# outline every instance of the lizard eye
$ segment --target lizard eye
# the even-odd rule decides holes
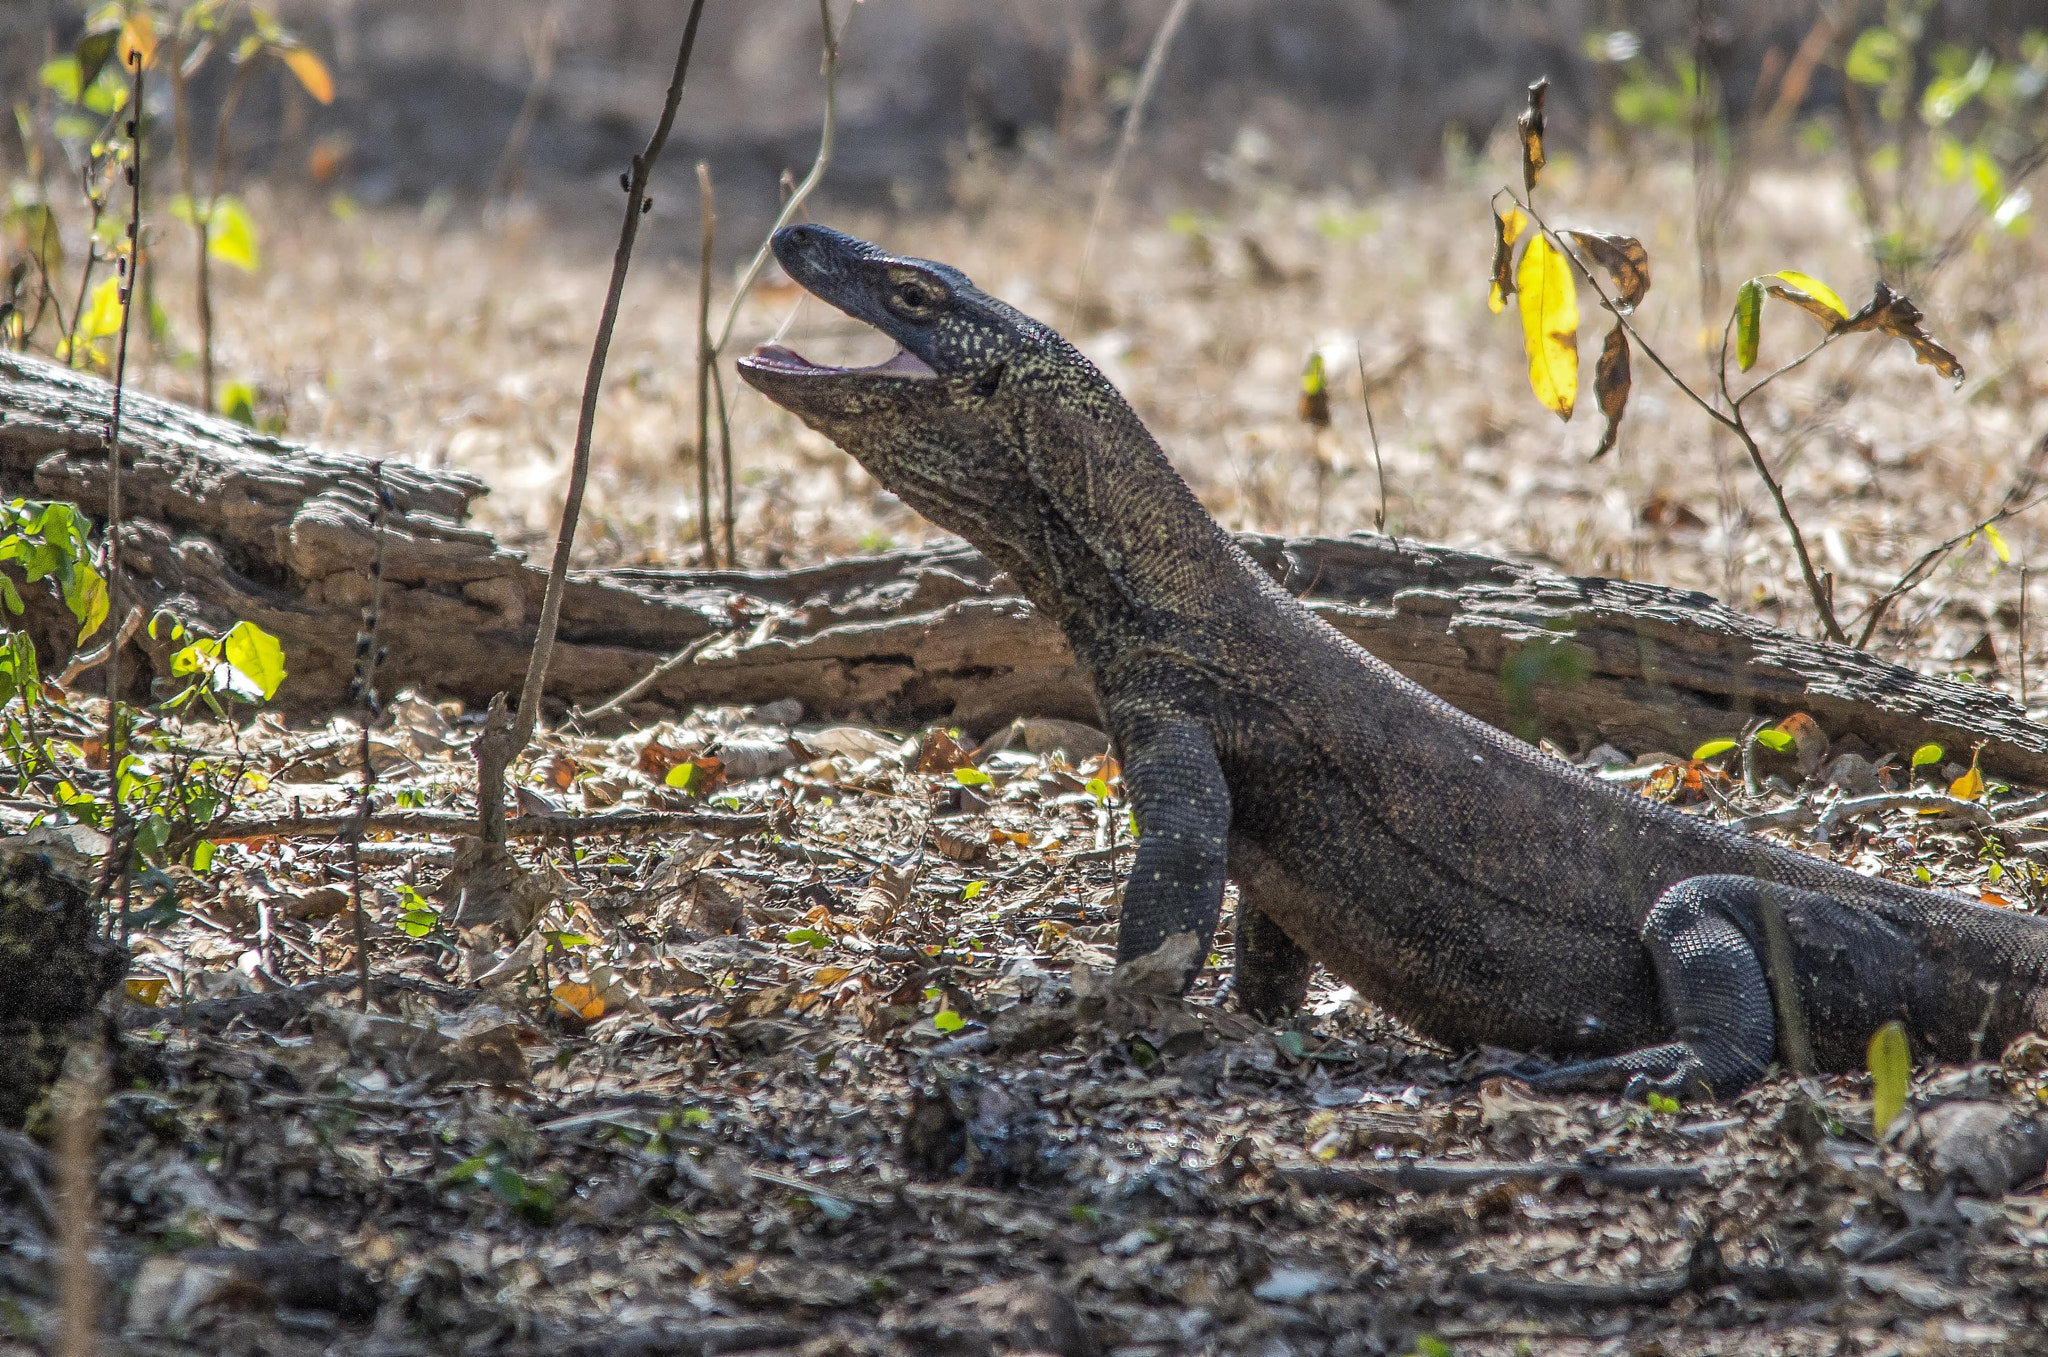
[[[907,282],[899,286],[896,299],[903,308],[911,310],[921,310],[930,305],[935,299],[931,290],[918,282]]]
[[[999,388],[1005,374],[1005,368],[1001,365],[997,365],[983,374],[972,389],[976,396],[986,398],[994,395]]]

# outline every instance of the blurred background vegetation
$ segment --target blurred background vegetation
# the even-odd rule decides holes
[[[1691,378],[1701,378],[1739,282],[1784,267],[1818,275],[1856,306],[1880,277],[1911,295],[1971,374],[1960,391],[1876,340],[1844,342],[1774,387],[1760,415],[1774,467],[1844,599],[1883,590],[1929,545],[2034,492],[2048,458],[2048,286],[2034,200],[2048,151],[2048,17],[2022,0],[1700,0],[1700,4],[1194,0],[1090,246],[1090,216],[1167,0],[1055,0],[1015,7],[956,0],[835,0],[842,35],[836,154],[805,214],[950,263],[1065,330],[1127,391],[1210,507],[1240,529],[1340,532],[1373,524],[1384,475],[1391,530],[1586,570],[1694,585],[1798,626],[1811,623],[1771,506],[1729,442],[1642,369],[1618,456],[1590,465],[1598,411],[1563,425],[1528,397],[1517,327],[1487,312],[1488,195],[1519,177],[1514,121],[1529,79],[1550,77],[1548,219],[1634,233],[1649,247],[1655,284],[1635,320]],[[682,18],[668,0],[287,0],[268,9],[225,0],[108,7],[41,0],[0,8],[0,83],[14,118],[1,141],[12,344],[88,365],[101,361],[88,259],[97,138],[120,109],[118,61],[88,82],[80,40],[150,10],[155,39],[182,44],[184,135],[167,80],[148,95],[142,384],[292,436],[472,468],[494,484],[486,522],[528,548],[548,544],[619,206],[617,176],[656,116]],[[787,181],[812,163],[823,114],[818,7],[807,0],[711,5],[613,348],[579,560],[665,564],[701,560],[695,502],[696,160],[718,188],[713,314],[722,314]],[[834,450],[729,381],[741,564],[759,566],[920,540],[931,531]],[[1931,666],[2011,680],[2022,567],[2041,539],[2029,514],[2006,525],[2007,554],[1974,542],[1889,621],[1880,643]],[[772,271],[743,301],[727,358],[778,330],[815,357],[879,357],[877,338],[802,302]],[[1299,419],[1300,373],[1321,352],[1331,379],[1331,423]],[[1801,352],[1811,335],[1772,315],[1762,341],[1767,366]],[[1378,415],[1379,463],[1367,440],[1360,381]]]

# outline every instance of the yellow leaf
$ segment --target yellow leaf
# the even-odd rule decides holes
[[[125,982],[126,993],[138,1004],[148,1007],[157,1007],[169,981],[163,977],[130,977]]]
[[[231,196],[222,196],[215,201],[208,214],[209,230],[209,252],[211,256],[240,269],[253,272],[259,267],[260,259],[254,225],[241,201]]]
[[[1541,234],[1532,238],[1525,249],[1516,277],[1531,386],[1539,400],[1563,419],[1570,419],[1578,391],[1578,361],[1576,347],[1578,314],[1570,261]]]
[[[1977,800],[1985,794],[1986,784],[1978,766],[1977,754],[1973,752],[1972,764],[1966,772],[1952,782],[1949,788],[1949,796],[1965,800]]]
[[[131,70],[131,55],[139,55],[142,65],[146,67],[152,63],[156,45],[153,22],[147,11],[138,10],[130,14],[120,31],[118,53],[124,70]]]
[[[323,105],[332,103],[335,93],[334,81],[326,65],[315,53],[305,47],[293,47],[282,53],[282,59],[310,96]]]
[[[1873,1134],[1880,1137],[1904,1109],[1911,1071],[1911,1057],[1904,1026],[1896,1020],[1880,1027],[1870,1040],[1867,1053],[1867,1065],[1872,1078],[1873,1110]]]
[[[553,999],[570,1013],[586,1021],[592,1021],[604,1014],[606,1007],[601,996],[589,985],[575,982],[563,982],[553,989]]]
[[[1994,524],[1986,523],[1983,528],[1987,542],[2002,563],[2009,563],[2011,559],[2009,546]]]
[[[1834,312],[1834,319],[1846,319],[1851,313],[1838,294],[1824,283],[1808,274],[1794,270],[1779,270],[1771,276],[1788,285],[1791,290],[1804,294],[1804,298],[1819,302],[1828,310]],[[1818,311],[1804,305],[1804,299],[1792,296],[1785,290],[1773,289],[1774,294],[1800,305],[1825,323],[1833,323]]]
[[[121,325],[123,304],[119,276],[110,276],[93,289],[87,314],[79,324],[79,339],[86,342],[118,333]]]

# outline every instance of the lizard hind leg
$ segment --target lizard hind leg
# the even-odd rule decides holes
[[[1238,1006],[1261,1022],[1280,1023],[1291,1020],[1304,1004],[1315,962],[1241,887],[1237,909],[1235,940],[1234,982]]]
[[[1764,963],[1763,893],[1773,893],[1777,908],[1801,893],[1757,878],[1724,875],[1689,878],[1668,888],[1653,907],[1641,931],[1655,968],[1665,1020],[1675,1040],[1608,1058],[1566,1065],[1530,1080],[1532,1086],[1557,1091],[1626,1087],[1632,1095],[1646,1090],[1713,1100],[1748,1088],[1764,1075],[1776,1055],[1777,1023]]]

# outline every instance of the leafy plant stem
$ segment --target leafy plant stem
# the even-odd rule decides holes
[[[72,328],[65,331],[69,341],[66,346],[66,366],[77,368],[80,348],[76,328],[83,320],[94,267],[98,260],[97,237],[104,212],[105,198],[93,192],[91,181],[92,170],[88,167],[86,190],[91,209],[91,220],[77,294],[74,304]]]
[[[1994,526],[2048,500],[2048,493],[2006,507],[1927,550],[1904,571],[1892,587],[1871,601],[1854,621],[1862,622],[1862,628],[1853,644],[1858,649],[1866,649],[1890,607],[1899,599],[1923,583],[1936,565],[1950,553],[1988,527]]]
[[[554,645],[573,542],[589,472],[592,438],[603,373],[652,172],[673,126],[706,0],[693,0],[658,123],[644,149],[632,159],[627,177],[627,203],[609,283],[585,380],[568,488],[530,663],[518,705],[515,750],[522,750],[530,743],[538,718],[542,692]],[[478,789],[482,797],[499,793],[494,789]]]
[[[1803,579],[1829,641],[1846,644],[1849,640],[1836,618],[1826,589],[1814,567],[1804,538],[1784,496],[1780,481],[1773,475],[1725,385],[1725,357],[1719,394],[1732,405],[1725,413],[1678,376],[1635,327],[1629,315],[1618,308],[1595,273],[1565,240],[1552,231],[1534,209],[1518,202],[1543,233],[1568,256],[1630,338],[1663,374],[1713,420],[1735,435],[1772,498],[1779,517],[1788,532]],[[1827,340],[1794,363],[1802,363],[1826,344]],[[1775,372],[1757,382],[1758,388],[1779,374]],[[1743,395],[1754,394],[1755,386]],[[1505,190],[1513,200],[1512,190]]]
[[[394,506],[384,478],[382,461],[370,465],[373,489],[372,529],[375,545],[371,573],[371,591],[359,640],[354,688],[363,710],[358,739],[361,776],[356,815],[350,819],[347,835],[351,867],[351,897],[359,986],[359,1008],[367,1013],[371,995],[371,970],[363,892],[361,842],[371,816],[376,780],[371,743],[371,729],[381,709],[375,683],[381,655],[380,630],[387,535],[386,516]]]

